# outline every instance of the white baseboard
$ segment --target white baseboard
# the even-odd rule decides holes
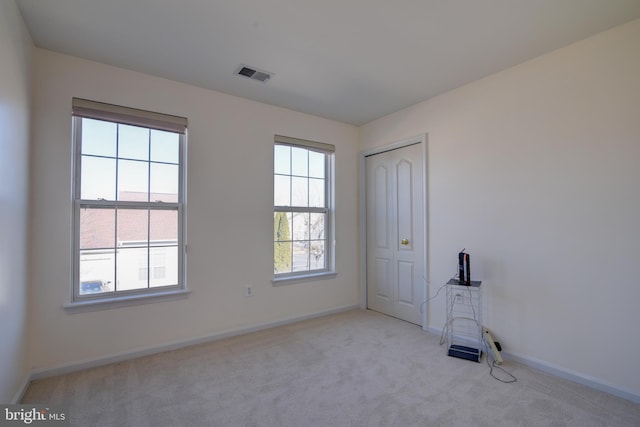
[[[359,303],[327,310],[320,311],[300,316],[296,316],[272,322],[219,332],[214,334],[183,340],[177,341],[162,345],[149,347],[132,351],[119,353],[97,358],[78,361],[51,368],[37,369],[26,375],[14,397],[13,403],[20,403],[31,381],[74,372],[81,370],[124,361],[136,358],[205,343],[275,327],[360,308]],[[505,360],[511,360],[544,372],[636,403],[640,403],[640,395],[628,390],[617,387],[595,378],[580,374],[552,364],[519,354],[503,351],[502,354]],[[428,327],[427,331],[438,336],[442,334],[442,329]]]
[[[501,354],[505,360],[512,360],[527,366],[566,380],[568,380],[591,388],[600,391],[631,401],[635,403],[640,403],[640,395],[633,392],[607,383],[601,380],[560,367],[553,364],[530,357],[502,350]],[[442,329],[430,327],[426,330],[441,337]]]
[[[426,330],[427,332],[431,333],[440,337],[442,336],[443,330],[442,328],[438,329],[433,327],[427,327]]]
[[[22,399],[23,398],[32,379],[30,373],[27,373],[23,379],[23,380],[20,385],[11,402],[13,404],[19,404]]]
[[[21,398],[30,381],[69,373],[91,368],[110,364],[150,355],[214,341],[293,323],[359,308],[359,304],[355,304],[316,312],[300,316],[296,316],[276,321],[219,332],[209,335],[171,342],[166,344],[128,351],[91,359],[82,360],[49,368],[38,369],[32,370],[28,377],[23,392],[16,395]]]
[[[513,360],[522,364],[555,376],[564,379],[622,398],[636,403],[640,403],[640,395],[633,392],[610,384],[596,378],[581,374],[553,364],[533,358],[509,352],[504,351],[500,352],[505,360]]]

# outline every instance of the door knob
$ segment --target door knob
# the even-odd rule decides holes
[[[402,239],[401,242],[402,245],[407,245],[409,244],[409,240],[407,239]]]

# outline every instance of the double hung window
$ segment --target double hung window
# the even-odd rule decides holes
[[[73,103],[74,149],[74,265],[73,298],[75,302],[99,299],[110,299],[135,295],[152,295],[185,288],[184,275],[184,231],[186,130],[187,120],[184,118],[74,98]]]
[[[333,251],[332,202],[333,198],[332,167],[334,151],[333,145],[276,135],[274,151],[274,278],[299,277],[332,272],[333,268]]]

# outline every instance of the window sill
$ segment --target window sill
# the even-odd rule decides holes
[[[295,283],[313,281],[321,279],[329,279],[337,277],[337,273],[333,271],[326,271],[328,272],[323,272],[307,274],[293,275],[281,277],[275,277],[272,279],[272,283],[277,286],[280,285],[285,285]]]
[[[131,295],[88,300],[71,302],[63,306],[64,310],[70,313],[77,313],[94,311],[125,307],[136,305],[175,300],[187,298],[191,291],[184,289],[176,290],[140,295]]]

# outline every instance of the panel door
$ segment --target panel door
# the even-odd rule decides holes
[[[366,157],[365,164],[366,169],[367,273],[367,308],[420,325],[422,324],[421,306],[424,294],[424,255],[423,168],[421,144],[416,144]]]

